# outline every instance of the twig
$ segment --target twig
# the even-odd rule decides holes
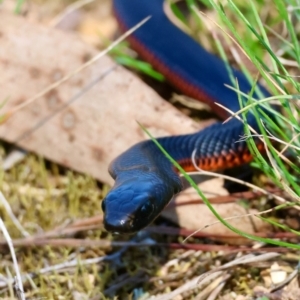
[[[272,253],[264,254],[256,256],[252,254],[245,255],[231,262],[230,262],[215,270],[210,271],[195,278],[181,286],[175,290],[167,294],[153,298],[156,300],[168,300],[175,299],[179,295],[189,290],[197,288],[201,289],[210,282],[221,275],[223,270],[236,265],[253,262],[254,261],[260,261],[274,258],[279,256],[279,253]]]
[[[66,262],[59,264],[47,267],[46,267],[35,272],[28,273],[21,276],[19,272],[19,278],[21,285],[18,286],[22,288],[23,291],[22,283],[22,281],[30,280],[30,279],[34,278],[39,275],[45,274],[51,272],[63,272],[67,269],[69,268],[73,268],[79,265],[84,265],[97,264],[104,261],[111,261],[115,262],[119,260],[121,255],[130,247],[130,244],[139,244],[134,240],[136,239],[132,239],[131,241],[127,243],[123,243],[123,245],[121,249],[114,253],[113,254],[99,257],[82,260],[76,258]],[[13,284],[13,280],[7,280],[0,282],[0,287],[2,288],[8,286],[9,284]],[[25,300],[25,298],[20,299]],[[23,297],[24,297],[24,293],[23,292]]]
[[[226,275],[222,278],[222,282],[220,283],[219,284],[216,288],[207,299],[208,300],[213,300],[217,299],[217,298],[219,295],[221,291],[224,287],[226,284],[228,280],[228,278],[229,280],[231,276],[232,275],[228,274]]]
[[[192,233],[193,237],[196,237],[205,238],[228,239],[241,239],[242,237],[236,234],[223,234],[217,233],[195,232],[195,230],[174,227],[160,226],[151,226],[144,229],[145,231],[161,235],[173,235],[185,237],[191,235]],[[297,235],[296,233],[290,232],[257,232],[256,231],[255,236],[264,238],[283,239],[299,238],[299,234]]]
[[[205,300],[203,299],[211,300],[215,300],[218,295],[225,285],[227,280],[231,277],[231,275],[224,272],[220,277],[215,280],[197,295],[198,296],[194,299],[197,300]],[[207,295],[210,294],[209,296]]]
[[[244,192],[238,192],[227,195],[217,195],[213,197],[209,198],[210,203],[215,204],[219,204],[230,203],[238,201],[242,199],[245,200],[249,200],[256,199],[266,194],[259,191],[246,191]],[[180,202],[174,203],[176,202],[172,202],[164,209],[168,210],[174,207],[197,204],[204,204],[204,203],[202,199],[194,198],[196,199],[187,200]],[[271,197],[273,197],[273,193],[279,194],[279,195],[284,193],[284,191],[278,188],[268,188],[267,187],[266,192],[270,193]],[[206,191],[203,189],[204,194]]]

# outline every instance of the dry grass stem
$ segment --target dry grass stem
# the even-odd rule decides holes
[[[21,233],[23,236],[24,237],[29,237],[30,235],[23,227],[16,216],[14,214],[10,206],[10,205],[6,199],[3,195],[1,191],[0,192],[0,205],[1,203],[4,207],[6,211],[6,212],[10,218],[13,223],[16,227]]]
[[[23,286],[22,280],[18,264],[14,248],[11,238],[1,217],[0,220],[0,228],[5,238],[9,248],[13,262],[15,272],[16,276],[16,281],[15,285],[21,300],[25,300],[25,296]]]
[[[10,111],[6,117],[7,118],[8,118],[15,113],[21,109],[22,109],[31,103],[35,101],[63,83],[68,80],[72,77],[86,68],[93,64],[109,52],[116,46],[121,42],[123,41],[129,36],[136,30],[149,20],[151,17],[149,16],[127,31],[117,39],[113,42],[104,50],[100,52],[88,61],[87,62],[83,64],[72,72],[68,74],[61,79],[55,82],[31,98],[17,106],[16,106]]]
[[[95,1],[96,0],[79,0],[75,2],[70,4],[60,13],[50,22],[50,24],[52,27],[56,27],[66,16],[75,11]]]

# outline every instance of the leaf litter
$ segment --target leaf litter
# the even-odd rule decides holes
[[[15,282],[15,267],[11,261],[11,256],[4,243],[1,243],[0,286],[0,297],[6,298],[16,296],[20,299],[24,296],[29,299],[43,297],[47,299],[148,299],[152,295],[157,295],[156,299],[218,299],[253,299],[252,294],[258,299],[299,299],[298,263],[300,256],[296,253],[276,253],[276,248],[270,253],[260,253],[258,245],[253,250],[254,254],[242,254],[236,246],[236,253],[227,250],[209,251],[193,250],[181,244],[182,237],[156,233],[149,235],[146,231],[134,237],[112,237],[103,230],[102,223],[101,200],[110,187],[96,182],[94,178],[61,167],[32,154],[27,154],[21,163],[12,164],[7,172],[2,171],[0,185],[8,205],[1,201],[1,217],[4,221],[5,227],[14,241],[22,240],[15,249],[22,280],[24,284],[24,294],[20,294],[22,287]],[[97,19],[94,14],[93,19],[80,27],[83,33],[95,31]],[[200,238],[192,237],[190,243],[214,245],[208,237],[204,241]],[[34,5],[36,12],[29,11],[35,19],[41,13],[39,5]],[[1,148],[2,160],[5,160],[8,144],[3,144]],[[65,2],[50,6],[63,11]],[[47,10],[46,24],[50,17],[46,1],[41,10]],[[172,250],[174,244],[183,246]],[[164,246],[154,247],[161,242]],[[92,10],[86,9],[90,15]],[[104,1],[108,6],[110,1]],[[69,243],[63,244],[63,239]]]

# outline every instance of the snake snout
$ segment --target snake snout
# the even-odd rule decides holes
[[[154,187],[147,182],[142,181],[138,182],[128,181],[126,185],[124,185],[120,188],[116,187],[111,190],[103,201],[102,203],[102,207],[104,214],[104,226],[107,231],[115,233],[133,233],[142,229],[152,222],[157,214],[156,210],[157,206],[156,205],[157,201],[152,191]]]
[[[104,215],[104,221],[103,221],[105,229],[110,232],[117,233],[125,233],[132,232],[132,227],[133,219],[132,215],[133,211],[130,208],[129,202],[130,204],[133,198],[134,193],[131,189],[125,188],[117,189],[112,189],[105,198],[102,202],[102,208]]]
[[[132,233],[133,231],[132,226],[133,228],[133,221],[131,217],[129,216],[127,217],[123,215],[118,217],[118,214],[106,214],[104,220],[104,226],[107,231],[114,233]]]

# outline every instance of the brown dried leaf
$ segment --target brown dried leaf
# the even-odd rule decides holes
[[[187,205],[181,205],[168,208],[163,212],[163,216],[182,227],[187,229],[194,230],[202,229],[206,233],[211,233],[223,235],[236,235],[221,223],[213,224],[218,221],[208,207],[204,204],[189,204]],[[212,204],[221,217],[226,218],[237,217],[227,222],[242,231],[253,234],[256,232],[266,231],[270,226],[255,216],[239,217],[237,216],[253,213],[257,213],[257,211],[253,209],[248,210],[236,203],[227,203],[223,204]],[[220,178],[215,178],[199,184],[199,188],[204,192],[207,198],[216,197],[216,195],[227,195],[228,193],[223,186],[223,180]],[[199,196],[195,190],[191,188],[189,188],[178,196],[175,200],[176,204],[187,202],[191,200],[199,199]],[[244,244],[246,240],[243,238],[236,239],[224,238],[220,238],[220,240],[233,244]]]
[[[264,296],[271,300],[296,300],[300,299],[300,290],[299,286],[298,279],[296,276],[290,283],[283,288],[275,291],[271,292],[267,289],[263,287],[259,286],[254,287],[254,294],[258,297],[264,297]]]
[[[270,274],[272,282],[273,285],[277,285],[284,281],[285,280],[287,276],[287,272],[276,262],[274,262],[271,266]]]
[[[78,171],[87,173],[104,182],[113,183],[107,171],[109,162],[128,147],[146,138],[136,121],[140,122],[156,136],[188,133],[197,130],[199,126],[162,99],[139,79],[121,67],[118,67],[102,78],[103,74],[115,67],[115,63],[108,57],[103,57],[93,65],[74,76],[65,83],[16,113],[0,127],[0,137],[10,142],[15,142],[23,148],[37,153],[51,160]],[[96,50],[83,42],[75,35],[28,22],[23,18],[0,12],[0,80],[1,100],[10,99],[0,113],[5,113],[29,99],[56,81],[70,73],[96,54]],[[76,101],[63,109],[39,128],[25,137],[26,132],[30,132],[38,124],[53,114],[74,97],[77,97]]]

